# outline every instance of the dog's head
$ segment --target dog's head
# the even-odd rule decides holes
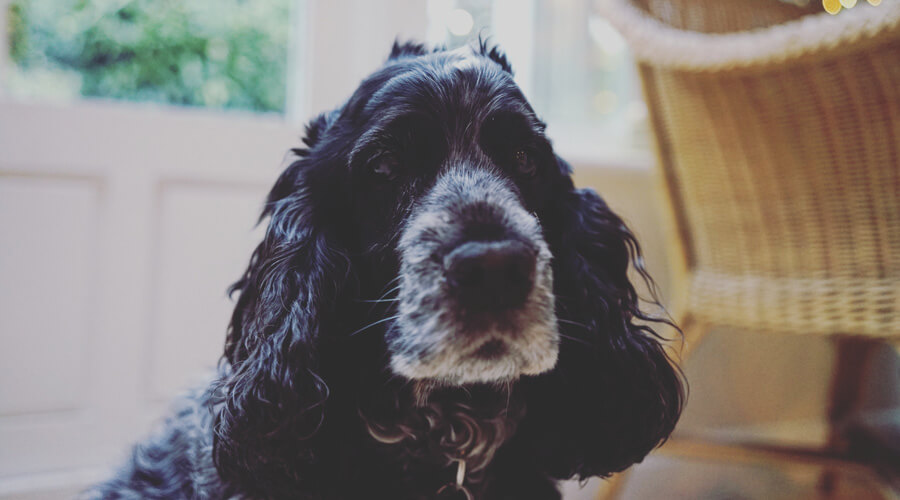
[[[235,289],[240,291],[226,347],[223,403],[217,415],[216,463],[232,477],[270,472],[272,482],[297,466],[297,451],[285,452],[286,442],[310,442],[339,403],[328,402],[329,390],[346,390],[368,377],[380,380],[382,374],[444,386],[502,382],[519,384],[529,410],[516,439],[556,476],[607,474],[639,460],[671,432],[683,402],[681,383],[650,327],[634,323],[649,319],[641,311],[627,272],[638,251],[634,237],[593,191],[574,189],[568,165],[555,155],[543,125],[514,82],[505,56],[482,43],[479,47],[430,52],[417,45],[396,45],[385,65],[366,79],[343,106],[312,121],[298,159],[285,170],[270,194],[263,216],[270,218],[267,233]]]
[[[362,132],[350,151],[349,164],[355,187],[356,216],[372,229],[364,233],[360,249],[381,248],[399,262],[396,316],[387,327],[386,340],[394,373],[413,379],[428,379],[453,384],[512,380],[523,374],[539,374],[552,368],[556,362],[558,338],[554,305],[551,253],[544,238],[538,212],[546,207],[540,193],[559,170],[540,122],[504,67],[467,49],[416,56],[398,56],[362,86],[343,113],[355,115]]]

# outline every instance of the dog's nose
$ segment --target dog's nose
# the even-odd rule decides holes
[[[458,299],[468,308],[480,310],[498,310],[507,309],[522,305],[533,287],[536,259],[535,252],[525,244],[514,240],[478,241],[463,243],[444,257],[444,264],[447,278]]]

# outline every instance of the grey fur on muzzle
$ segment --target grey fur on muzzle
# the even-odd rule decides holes
[[[538,219],[525,209],[510,183],[489,168],[458,167],[447,169],[420,203],[415,207],[399,243],[401,262],[398,316],[386,335],[393,371],[410,379],[426,379],[453,384],[512,380],[522,375],[538,374],[552,369],[557,360],[559,338],[555,314],[550,251],[543,237]],[[448,277],[448,264],[464,245],[483,249],[485,255],[497,248],[504,252],[511,247],[518,254],[530,254],[530,258],[517,260],[516,272],[527,273],[529,289],[522,291],[522,297],[502,307],[483,307],[461,294],[458,285]],[[532,269],[520,269],[525,264]]]

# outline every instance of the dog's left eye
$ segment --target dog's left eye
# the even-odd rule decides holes
[[[514,157],[514,165],[519,173],[526,176],[533,176],[536,171],[536,165],[526,150],[522,149],[515,152]]]
[[[382,155],[371,162],[370,166],[372,173],[385,180],[395,180],[400,170],[399,163],[395,157],[391,155]]]

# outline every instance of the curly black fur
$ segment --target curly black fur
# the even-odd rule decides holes
[[[232,292],[238,295],[217,377],[208,389],[185,398],[158,434],[135,447],[131,460],[110,480],[87,493],[92,498],[425,499],[454,480],[454,458],[468,459],[472,465],[466,486],[479,499],[559,499],[554,481],[572,477],[606,476],[638,462],[671,433],[685,399],[680,376],[665,354],[652,325],[657,321],[644,313],[627,273],[630,265],[642,272],[636,238],[594,191],[574,188],[569,166],[553,152],[542,125],[513,82],[505,55],[482,41],[473,51],[430,51],[418,44],[395,44],[385,65],[366,80],[342,107],[314,118],[307,128],[305,144],[271,189],[261,220],[269,220],[266,233]],[[393,323],[402,256],[399,240],[429,192],[475,174],[489,177],[504,189],[506,204],[522,204],[521,218],[535,217],[543,233],[530,235],[551,252],[552,290],[559,335],[558,358],[552,371],[491,382],[459,385],[447,380],[410,380],[391,371],[393,352],[384,337],[409,335]],[[528,167],[516,172],[509,159],[511,151],[527,151]],[[387,152],[394,155],[386,167],[372,168]],[[431,206],[448,198],[430,194]]]

